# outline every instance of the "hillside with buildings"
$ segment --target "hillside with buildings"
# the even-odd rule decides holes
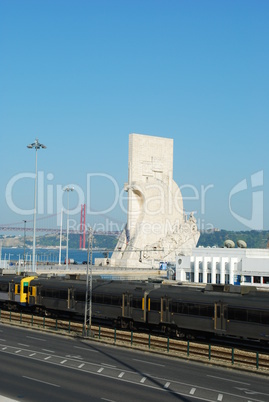
[[[220,231],[202,232],[201,233],[197,246],[206,247],[223,247],[225,240],[230,239],[236,244],[238,240],[244,240],[247,244],[247,248],[268,248],[269,235],[269,231],[234,231],[218,230]],[[97,248],[113,250],[117,244],[118,236],[114,235],[104,236],[106,235],[95,235],[93,241],[93,247]],[[59,234],[49,234],[42,236],[37,236],[36,241],[37,247],[58,247],[60,243],[60,238]],[[24,240],[23,236],[5,235],[1,235],[0,238],[3,247],[24,247]],[[79,242],[80,234],[69,234],[69,248],[79,249]],[[32,236],[26,236],[26,247],[32,247]],[[62,240],[62,246],[66,246],[66,236],[63,235]],[[86,246],[87,248],[87,241]]]
[[[248,248],[268,248],[269,235],[269,231],[254,231],[256,230],[248,231],[232,231],[221,230],[217,231],[212,231],[208,233],[206,232],[201,232],[199,240],[197,246],[210,247],[223,247],[225,240],[232,239],[236,245],[238,240],[242,240],[246,242]]]

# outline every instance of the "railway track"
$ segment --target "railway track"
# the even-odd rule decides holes
[[[60,333],[65,335],[78,336],[95,340],[157,353],[165,354],[171,356],[239,369],[252,371],[269,375],[269,359],[268,348],[264,350],[246,350],[234,345],[219,345],[214,342],[210,343],[172,339],[150,334],[114,329],[98,326],[92,326],[90,331],[85,331],[82,323],[69,320],[36,316],[29,314],[0,310],[0,322],[2,323],[47,331]]]

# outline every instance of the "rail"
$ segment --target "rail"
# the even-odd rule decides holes
[[[232,347],[226,347],[207,344],[203,344],[191,341],[185,341],[161,337],[149,334],[134,332],[130,332],[98,326],[91,326],[91,334],[85,332],[83,324],[81,323],[61,319],[44,317],[21,313],[6,311],[0,309],[0,322],[29,327],[76,336],[81,336],[110,343],[158,353],[164,353],[170,356],[175,356],[192,360],[207,362],[218,365],[226,366],[259,372],[269,374],[269,355],[265,353],[248,351]]]

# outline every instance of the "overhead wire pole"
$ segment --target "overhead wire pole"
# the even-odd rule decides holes
[[[88,332],[91,336],[92,313],[92,266],[93,260],[92,262],[93,236],[93,231],[91,227],[89,227],[88,238],[87,259],[86,285],[85,300],[84,326],[84,336],[88,336]],[[89,270],[90,272],[90,279],[89,276]]]
[[[46,146],[38,142],[38,139],[36,138],[35,142],[26,146],[30,149],[35,148],[36,152],[35,165],[35,183],[34,202],[34,217],[33,236],[33,250],[32,267],[32,271],[35,272],[35,262],[36,240],[36,206],[37,186],[37,150],[41,148],[46,149]]]

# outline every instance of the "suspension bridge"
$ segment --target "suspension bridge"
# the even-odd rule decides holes
[[[68,233],[73,234],[78,234],[82,236],[83,243],[85,244],[85,236],[87,229],[91,226],[94,235],[118,236],[122,232],[123,226],[123,222],[116,221],[116,223],[112,223],[116,219],[107,217],[106,216],[107,222],[103,224],[99,223],[90,224],[86,224],[85,206],[82,206],[81,210],[80,221],[78,224],[77,220],[79,219],[69,218],[66,216],[64,220],[63,219],[60,212],[55,214],[45,215],[36,219],[36,232],[47,234],[54,234],[56,235],[61,233],[66,234],[67,232],[67,218],[69,221]],[[14,233],[18,233],[22,232],[26,233],[33,232],[34,219],[25,219],[17,222],[9,223],[0,223],[0,234]],[[116,228],[113,231],[112,227]],[[103,218],[102,214],[100,218]]]

